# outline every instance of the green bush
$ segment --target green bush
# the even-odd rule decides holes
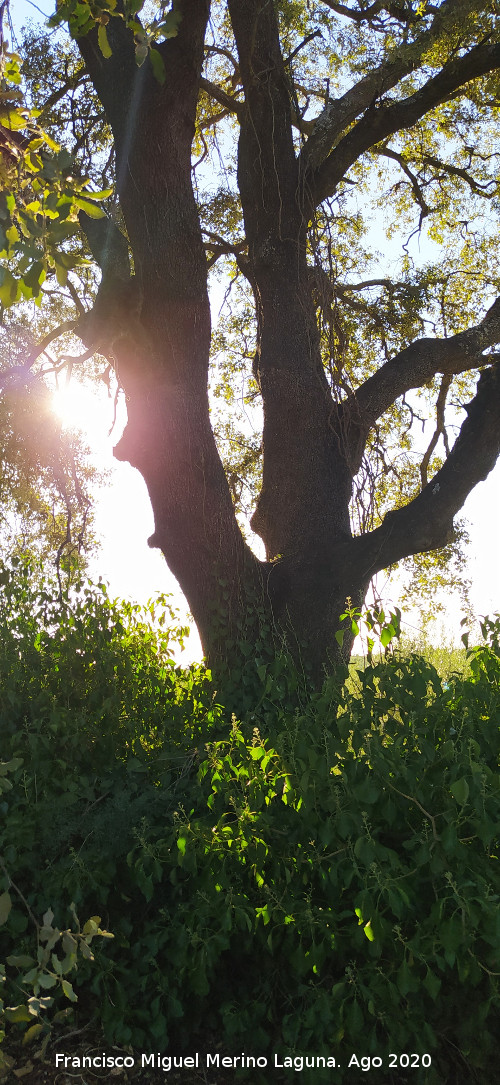
[[[371,1067],[370,1081],[444,1085],[499,1079],[495,1061],[500,936],[499,819],[500,623],[484,623],[485,644],[469,652],[470,676],[451,676],[445,688],[434,667],[417,656],[391,658],[358,672],[355,695],[332,677],[318,695],[303,697],[301,708],[287,708],[279,694],[290,677],[279,660],[245,719],[235,720],[214,698],[208,674],[200,668],[178,669],[170,654],[172,631],[148,625],[139,611],[111,602],[100,585],[59,604],[49,590],[35,599],[20,571],[5,578],[0,639],[0,757],[15,764],[3,802],[0,849],[5,868],[37,915],[51,906],[62,929],[70,900],[81,914],[99,913],[115,939],[94,949],[94,962],[83,960],[74,980],[81,1014],[98,1013],[109,1041],[157,1051],[221,1050],[269,1057],[335,1056],[338,1083],[358,1080],[372,1057],[383,1059],[383,1070]],[[0,933],[0,958],[27,951],[31,935],[24,908],[14,905]],[[302,1081],[330,1080],[331,1073],[303,1068]],[[405,1054],[417,1058],[416,1068],[406,1070]]]

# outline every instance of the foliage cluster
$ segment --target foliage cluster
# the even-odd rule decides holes
[[[69,271],[81,263],[81,253],[71,245],[79,229],[78,214],[82,211],[93,218],[103,217],[104,213],[97,203],[110,195],[110,189],[93,192],[87,188],[88,178],[76,179],[73,175],[73,157],[67,149],[59,145],[36,121],[40,111],[27,108],[22,84],[21,59],[18,55],[1,50],[0,59],[0,178],[3,186],[0,195],[0,304],[5,310],[21,299],[42,303],[42,284],[52,275],[60,286],[66,286]]]
[[[110,601],[103,586],[84,587],[59,603],[49,587],[42,593],[19,567],[4,570],[0,609],[0,755],[12,786],[1,795],[0,894],[14,881],[35,916],[47,913],[62,932],[71,902],[80,915],[101,914],[114,940],[92,944],[93,962],[83,956],[73,981],[80,1015],[97,1015],[109,1041],[148,1050],[192,1051],[205,1045],[235,1054],[251,1049],[257,1055],[332,1054],[341,1062],[335,1080],[347,1082],[350,1053],[384,1057],[380,1081],[430,1084],[495,1080],[495,1021],[498,1016],[499,875],[499,812],[500,624],[484,623],[485,644],[469,651],[470,674],[451,676],[444,685],[434,667],[419,656],[388,658],[360,670],[355,695],[333,677],[312,697],[302,696],[285,659],[268,666],[251,712],[237,721],[200,667],[182,671],[172,657],[172,641],[183,637],[168,627],[158,607],[154,626],[135,608]],[[0,959],[33,956],[33,935],[26,909],[12,894],[12,906],[0,931]],[[388,1072],[390,1052],[431,1054],[432,1066]],[[24,966],[7,965],[6,1004],[18,1001]],[[321,1071],[303,1071],[303,1081],[322,1080]]]

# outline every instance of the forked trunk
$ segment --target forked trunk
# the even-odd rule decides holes
[[[314,685],[349,655],[353,640],[348,628],[341,648],[336,638],[347,603],[360,608],[372,575],[406,555],[443,546],[449,541],[454,517],[473,486],[491,470],[500,451],[500,377],[494,364],[483,374],[456,443],[434,478],[405,506],[388,514],[378,528],[353,539],[348,515],[352,486],[372,427],[397,398],[443,373],[448,376],[488,364],[483,352],[500,340],[500,299],[495,302],[479,325],[442,340],[419,339],[385,362],[355,390],[329,387],[320,348],[307,234],[316,207],[335,187],[360,155],[443,100],[457,88],[497,65],[496,48],[484,43],[448,64],[415,95],[376,106],[377,97],[411,72],[440,29],[438,23],[421,37],[421,50],[396,57],[362,79],[336,101],[329,100],[300,153],[294,142],[293,125],[298,119],[289,64],[281,50],[278,5],[257,0],[227,0],[243,96],[213,91],[236,114],[239,125],[238,178],[246,241],[232,250],[254,293],[256,318],[256,370],[263,402],[263,485],[251,524],[266,544],[266,561],[258,561],[241,535],[210,422],[208,379],[211,332],[205,249],[192,183],[191,156],[209,10],[209,0],[182,0],[176,33],[156,45],[163,67],[158,79],[148,58],[138,69],[134,33],[120,16],[107,21],[110,56],[103,57],[96,28],[77,42],[112,129],[116,147],[117,189],[128,238],[109,222],[103,239],[89,219],[83,228],[104,274],[94,310],[80,321],[83,341],[110,356],[127,397],[128,425],[115,453],[135,466],[146,480],[156,522],[150,544],[160,548],[186,595],[209,662],[221,674],[231,671],[236,684],[267,675],[267,666],[285,651]]]

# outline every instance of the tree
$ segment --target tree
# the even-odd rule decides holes
[[[472,488],[491,471],[500,450],[500,380],[494,347],[500,340],[499,267],[491,234],[498,203],[493,132],[498,110],[500,50],[496,4],[459,0],[356,3],[244,0],[176,0],[169,11],[157,4],[150,22],[141,21],[139,0],[62,0],[52,23],[67,23],[82,58],[53,91],[50,108],[66,94],[75,102],[90,83],[99,101],[97,121],[110,129],[115,155],[71,175],[65,149],[51,152],[39,132],[27,161],[39,206],[23,201],[24,248],[39,225],[38,258],[0,285],[4,305],[27,287],[38,298],[41,275],[57,273],[60,284],[71,280],[77,232],[102,273],[92,308],[77,311],[74,328],[87,350],[108,358],[127,397],[128,424],[114,454],[139,469],[146,482],[156,520],[150,545],[161,549],[187,598],[209,660],[236,666],[244,653],[265,662],[285,641],[316,682],[353,644],[335,640],[347,600],[360,607],[373,574],[408,556],[443,548],[452,540],[454,519]],[[263,409],[262,439],[242,449],[259,490],[251,524],[265,545],[265,560],[255,556],[237,520],[231,472],[225,472],[211,416],[208,384],[212,335],[207,273],[225,259],[233,267],[244,302],[232,310],[230,332],[241,337],[240,355],[251,368],[246,391]],[[377,200],[391,199],[396,218],[430,223],[429,236],[444,246],[437,267],[414,265],[407,245],[395,277],[374,274],[355,201],[371,185]],[[417,468],[411,467],[411,423],[418,415],[418,395],[435,398],[436,430]],[[451,392],[462,405],[479,370],[479,379],[455,443],[450,448],[445,404]],[[2,120],[13,156],[25,155],[33,120],[21,152],[11,142],[22,126],[21,110],[10,105]],[[99,169],[105,180],[114,169],[114,194],[92,191]],[[216,185],[204,166],[216,148],[221,166]],[[228,399],[227,358],[218,364]],[[438,440],[443,439],[444,458],[435,459]],[[216,345],[228,345],[227,325]],[[11,200],[4,218],[19,213]],[[393,466],[402,450],[403,470]],[[18,250],[12,233],[10,259]]]

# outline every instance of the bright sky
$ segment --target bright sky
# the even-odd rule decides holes
[[[98,556],[92,564],[92,574],[109,581],[111,593],[141,602],[146,600],[156,592],[173,592],[184,619],[187,607],[175,579],[170,573],[159,551],[149,549],[146,541],[153,529],[153,517],[145,485],[139,473],[129,466],[114,460],[112,450],[120,435],[120,428],[110,437],[106,436],[113,418],[112,402],[106,398],[105,389],[100,394],[77,384],[71,387],[63,410],[66,421],[82,428],[96,457],[96,465],[108,468],[111,473],[107,485],[99,496],[96,513],[97,530],[102,539],[102,546]],[[469,521],[472,543],[470,551],[470,571],[473,583],[471,599],[476,615],[500,611],[500,464],[485,482],[479,485],[470,496],[463,511]],[[46,0],[31,3],[27,0],[11,0],[11,12],[17,30],[29,19],[51,13],[55,5]],[[459,638],[460,606],[451,598],[448,602],[445,624],[447,637]],[[194,633],[185,657],[200,658],[201,652],[198,637]]]
[[[173,595],[173,603],[179,611],[182,624],[185,624],[188,610],[185,599],[174,576],[170,572],[160,551],[149,549],[147,539],[154,531],[154,520],[146,486],[139,472],[128,464],[114,460],[113,447],[118,441],[125,423],[125,412],[123,405],[118,412],[117,423],[111,435],[109,433],[113,420],[113,402],[104,389],[74,381],[54,394],[54,406],[64,425],[81,430],[92,452],[93,463],[100,470],[109,472],[109,476],[99,491],[95,509],[95,528],[102,545],[90,564],[90,575],[96,579],[100,576],[109,583],[112,595],[142,603],[159,592]],[[183,657],[184,662],[202,658],[201,647],[197,633],[194,628]]]

